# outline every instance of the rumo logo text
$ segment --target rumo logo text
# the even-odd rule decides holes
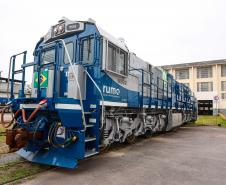
[[[104,84],[103,88],[103,92],[107,94],[118,95],[119,97],[120,93],[120,89],[108,86],[105,86]]]

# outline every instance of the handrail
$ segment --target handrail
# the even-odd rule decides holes
[[[7,88],[6,92],[7,94],[7,98],[9,102],[9,85],[11,70],[12,60],[14,57],[15,56],[11,56],[10,59],[9,67],[8,76]]]
[[[101,122],[101,128],[99,129],[102,129],[104,124],[104,98],[102,92],[99,87],[88,72],[88,71],[84,69],[84,66],[83,68],[84,70],[93,83],[95,85],[101,96],[102,102],[102,107]]]
[[[73,66],[72,61],[70,57],[69,53],[64,40],[63,39],[59,39],[59,42],[60,40],[63,44],[65,51],[71,67],[72,67],[72,71],[74,75],[74,79],[75,78],[79,93],[80,104],[81,104],[82,115],[84,127],[86,129],[87,126],[86,123],[84,109],[82,97],[81,92],[80,86],[77,78],[76,77],[76,73]]]
[[[13,59],[15,63],[15,58],[18,56],[23,54],[26,55],[27,51],[22,51],[24,52],[21,52],[10,57],[9,69],[8,74],[7,91],[6,89],[7,96],[8,102],[9,100],[9,84],[11,72],[12,63],[12,59]],[[22,90],[24,91],[23,87],[24,85],[24,80],[26,80],[22,77],[23,78],[22,81]],[[26,61],[26,60],[24,57],[23,61],[23,65]],[[13,83],[13,80],[10,82]]]
[[[153,74],[153,72],[151,71],[147,71],[141,68],[135,68],[130,66],[129,72],[130,71],[137,71],[142,72],[142,71],[149,74]]]
[[[74,74],[78,88],[79,92],[80,99],[80,103],[82,108],[84,123],[85,121],[84,111],[83,104],[81,94],[80,86],[77,79],[75,75],[75,72],[73,67],[72,62],[69,55],[68,51],[66,47],[66,45],[64,41],[65,40],[60,39],[58,40],[62,41],[63,44],[66,52],[67,57],[69,60],[69,62],[72,68],[72,71]],[[84,67],[85,66],[80,65],[84,68],[83,69],[88,76],[99,92],[101,96],[102,102],[102,107],[101,122],[101,129],[103,128],[104,120],[104,98],[102,93],[99,87],[91,76],[88,72]],[[86,127],[86,122],[85,125]]]

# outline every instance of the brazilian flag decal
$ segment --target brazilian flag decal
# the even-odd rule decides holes
[[[40,87],[43,88],[47,88],[48,86],[48,71],[46,70],[44,71],[42,71],[40,77]],[[37,88],[38,86],[38,72],[35,72],[34,75],[34,88]]]

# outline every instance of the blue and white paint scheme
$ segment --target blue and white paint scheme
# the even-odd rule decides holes
[[[21,71],[15,71],[16,54],[12,63],[12,81],[18,72],[22,72],[23,81],[25,85],[25,68],[33,66],[32,98],[26,98],[23,92],[20,97],[15,99],[12,94],[10,107],[15,115],[14,127],[9,132],[7,137],[11,139],[9,146],[12,150],[18,150],[18,154],[30,161],[69,168],[77,168],[77,161],[97,154],[103,149],[117,142],[133,142],[138,135],[150,135],[154,133],[168,131],[185,123],[196,119],[197,113],[197,105],[195,97],[189,88],[179,83],[168,73],[159,67],[155,67],[139,58],[134,53],[130,52],[123,39],[117,39],[112,36],[96,25],[95,21],[91,20],[85,21],[72,21],[63,17],[57,24],[52,26],[48,32],[37,44],[34,51],[34,62],[30,63],[23,62]],[[17,140],[21,137],[24,142]]]

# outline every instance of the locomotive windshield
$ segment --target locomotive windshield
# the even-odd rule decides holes
[[[47,64],[54,63],[56,58],[55,59],[56,55],[56,51],[54,47],[53,49],[50,49],[42,52],[41,57],[41,64]],[[75,52],[74,47],[74,43],[72,42],[68,42],[70,43],[66,43],[67,50],[71,60],[73,63],[74,57],[74,50]],[[69,60],[66,54],[65,49],[63,52],[63,60],[64,64],[69,64]]]
[[[68,42],[70,43],[66,43],[66,47],[71,60],[73,63],[74,57],[74,43],[72,42]],[[63,59],[64,63],[65,64],[69,64],[69,60],[66,54],[65,49],[64,52],[64,61]]]
[[[54,63],[55,61],[55,49],[49,49],[51,50],[44,51],[41,56],[41,64],[45,64]]]

